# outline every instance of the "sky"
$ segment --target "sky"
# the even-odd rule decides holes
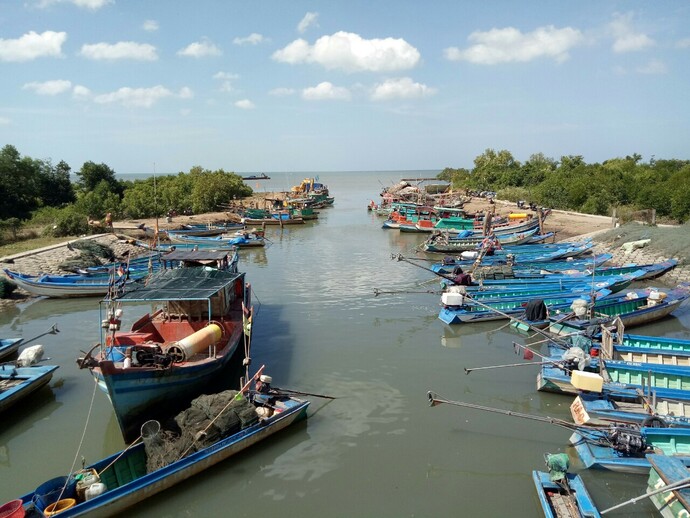
[[[188,172],[191,167],[238,172],[390,171],[473,167],[473,159],[488,149],[507,150],[521,163],[537,152],[556,160],[565,155],[581,155],[589,164],[636,153],[648,159],[690,159],[690,3],[686,0],[650,1],[566,0],[559,1],[371,0],[325,1],[279,0],[1,0],[0,9],[0,146],[13,145],[23,157],[67,162],[75,172],[87,161],[106,164],[118,174]]]

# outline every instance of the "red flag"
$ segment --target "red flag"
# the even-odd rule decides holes
[[[534,356],[533,352],[530,349],[526,348],[525,347],[523,358],[526,360],[532,360]]]

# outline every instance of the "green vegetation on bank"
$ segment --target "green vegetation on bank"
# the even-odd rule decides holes
[[[70,180],[71,167],[63,161],[54,166],[50,160],[39,160],[21,156],[14,146],[6,145],[0,153],[0,244],[15,241],[30,229],[34,238],[37,232],[46,237],[75,236],[103,230],[105,215],[111,212],[113,219],[146,218],[165,215],[168,211],[201,213],[216,211],[220,204],[251,195],[253,190],[243,182],[241,176],[222,170],[210,171],[197,166],[187,173],[132,181],[119,180],[109,166],[88,161],[76,172],[77,183]]]
[[[475,158],[473,170],[445,168],[438,178],[450,181],[455,188],[479,191],[496,191],[498,198],[513,201],[523,200],[551,208],[603,215],[610,215],[615,207],[618,214],[640,210],[655,209],[658,217],[681,222],[690,219],[690,161],[651,159],[645,163],[640,155],[615,158],[599,163],[587,164],[581,156],[562,156],[559,161],[546,157],[541,153],[532,155],[524,164],[516,160],[509,151],[488,149],[482,154]]]

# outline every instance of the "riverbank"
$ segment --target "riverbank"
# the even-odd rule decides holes
[[[690,243],[684,243],[686,231],[683,227],[665,228],[634,224],[613,228],[612,218],[564,211],[552,211],[545,222],[544,231],[555,232],[555,241],[574,241],[591,237],[596,243],[594,253],[611,253],[615,256],[608,264],[620,265],[631,263],[648,264],[674,258],[679,261],[678,267],[662,276],[659,281],[669,286],[674,286],[682,282],[690,282],[690,269],[687,255]],[[157,224],[160,231],[178,229],[185,224],[212,224],[227,221],[230,213],[223,211],[196,215],[183,215],[157,220],[153,218],[124,220],[114,222],[113,232],[85,237],[111,248],[117,257],[135,256],[147,251],[135,245],[132,238],[145,238],[142,226],[153,227]],[[78,257],[81,252],[69,246],[70,241],[1,258],[2,267],[33,275],[41,273],[56,274],[68,273],[59,267],[66,261]],[[493,209],[498,216],[516,212],[515,204],[498,201],[491,205],[486,199],[476,198],[468,202],[465,207],[470,212]],[[282,193],[262,193],[243,201],[244,205],[263,207],[272,199],[279,198]],[[28,299],[31,295],[17,289],[11,299],[0,299],[0,309]],[[622,246],[625,242],[642,240],[651,235],[648,246],[627,252]]]

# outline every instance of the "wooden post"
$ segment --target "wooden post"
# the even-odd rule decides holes
[[[652,208],[651,211],[651,225],[656,225],[656,209]]]
[[[612,228],[614,228],[616,227],[616,223],[617,217],[616,219],[617,212],[617,208],[615,207],[613,208],[612,217]]]
[[[538,219],[539,233],[541,234],[545,233],[543,231],[543,208],[539,206],[537,213]]]

